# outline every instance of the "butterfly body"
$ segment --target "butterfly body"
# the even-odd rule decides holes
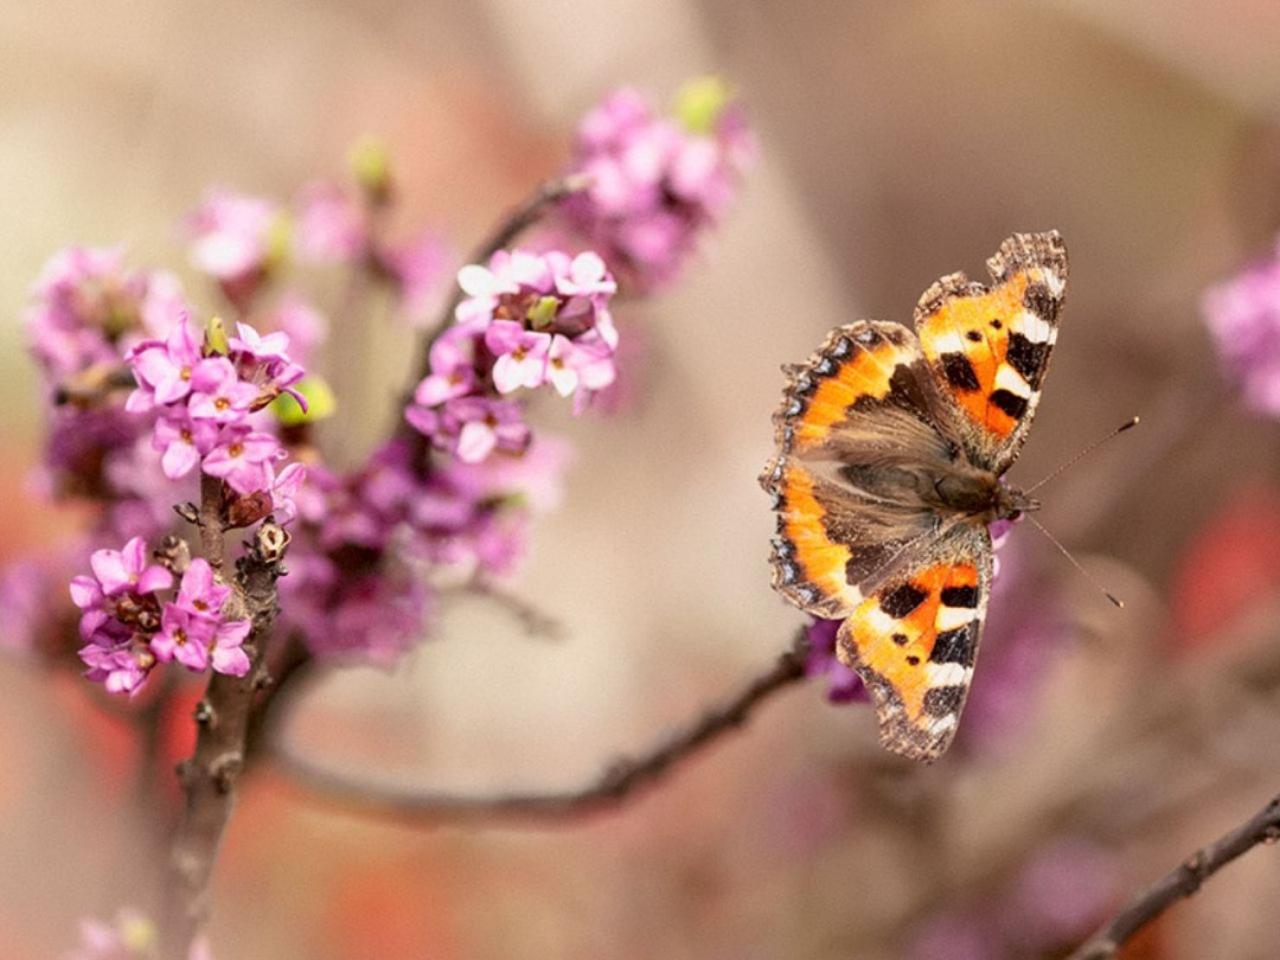
[[[971,677],[992,573],[992,548],[987,524],[1039,508],[1039,502],[1002,481],[1029,429],[1054,341],[1067,278],[1066,251],[1059,234],[1051,233],[1012,235],[987,263],[994,282],[988,287],[954,273],[928,287],[915,310],[915,332],[897,323],[861,321],[835,329],[807,363],[783,368],[788,382],[774,420],[777,452],[760,477],[778,515],[772,554],[773,586],[789,601],[814,616],[843,620],[836,650],[841,659],[861,675],[875,701],[884,744],[895,752],[928,762],[943,754],[954,735]]]

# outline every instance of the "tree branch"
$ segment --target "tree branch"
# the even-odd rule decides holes
[[[413,824],[459,823],[492,820],[524,819],[554,821],[597,812],[617,805],[667,776],[679,765],[716,740],[743,725],[756,707],[783,689],[805,679],[806,631],[800,630],[792,647],[767,670],[749,680],[739,691],[724,702],[706,710],[697,720],[639,756],[623,758],[610,765],[597,779],[578,789],[563,791],[464,795],[441,792],[420,792],[361,781],[319,767],[274,744],[276,762],[287,775],[322,802],[354,814]]]
[[[265,650],[276,611],[276,583],[289,537],[283,529],[268,520],[259,527],[248,554],[238,561],[232,602],[241,608],[236,614],[252,620],[252,631],[243,645],[250,658],[251,668],[243,678],[214,673],[195,712],[197,739],[194,755],[179,766],[178,773],[186,794],[185,811],[169,851],[169,878],[161,932],[163,960],[185,960],[209,912],[209,886],[219,846],[234,805],[236,781],[243,768],[250,713],[255,693],[265,683]],[[217,570],[223,563],[224,524],[221,514],[221,480],[202,475],[200,532],[206,558]]]
[[[1137,896],[1118,914],[1072,954],[1067,960],[1106,960],[1115,956],[1119,949],[1141,929],[1178,901],[1189,897],[1200,889],[1203,883],[1223,867],[1255,846],[1280,840],[1280,794],[1246,822],[1193,854],[1155,883]]]

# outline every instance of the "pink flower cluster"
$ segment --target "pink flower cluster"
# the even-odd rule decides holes
[[[136,441],[147,429],[147,424],[126,415],[119,395],[113,391],[111,379],[130,347],[166,328],[172,316],[185,308],[179,283],[167,273],[128,270],[120,250],[72,247],[54,256],[45,266],[25,318],[26,331],[50,402],[43,485],[51,494],[73,494],[115,503],[128,498],[112,476],[131,459]]]
[[[208,337],[198,338],[182,316],[164,340],[147,340],[133,348],[127,358],[138,384],[128,400],[127,409],[138,414],[158,410],[152,444],[160,452],[163,472],[170,480],[184,477],[199,465],[203,473],[220,478],[241,496],[274,491],[283,481],[290,488],[298,482],[297,467],[291,475],[277,477],[273,464],[287,456],[276,436],[255,428],[251,417],[283,392],[291,392],[305,409],[305,400],[290,388],[304,376],[302,368],[287,356],[288,336],[280,332],[264,336],[246,324],[237,324],[237,335],[229,339],[224,354],[209,343]]]
[[[50,387],[66,386],[68,380],[96,366],[116,364],[125,349],[140,338],[161,328],[174,309],[183,308],[181,285],[170,273],[127,270],[122,250],[71,247],[55,255],[46,264],[34,290],[34,302],[27,312],[26,325],[36,359]]]
[[[222,611],[232,589],[217,582],[211,566],[201,557],[190,561],[172,599],[162,600],[161,595],[174,589],[174,573],[167,567],[150,561],[144,539],[135,536],[120,550],[96,550],[90,557],[92,576],[75,576],[70,585],[71,598],[81,612],[80,635],[85,644],[78,653],[87,667],[86,676],[113,693],[137,693],[157,663],[177,661],[196,673],[208,669],[238,677],[247,674],[251,662],[241,646],[252,628],[249,620],[225,620]]]
[[[299,521],[290,550],[290,575],[280,581],[282,622],[302,634],[314,655],[359,659],[389,666],[421,640],[434,607],[433,593],[422,577],[426,569],[452,568],[454,579],[509,574],[522,554],[530,510],[550,508],[558,498],[556,485],[565,457],[559,444],[542,437],[520,457],[492,457],[479,464],[440,463],[424,473],[413,442],[403,437],[378,448],[361,469],[345,477],[314,467],[298,499]]]
[[[587,251],[572,258],[558,251],[541,255],[519,250],[495,252],[488,266],[470,265],[459,270],[458,281],[467,297],[457,306],[456,323],[437,340],[430,353],[431,372],[418,385],[405,418],[439,449],[449,452],[465,463],[483,462],[495,450],[517,454],[527,446],[530,436],[520,405],[504,398],[520,390],[549,385],[562,396],[574,396],[574,413],[582,412],[596,392],[610,385],[616,377],[615,353],[619,339],[608,306],[617,286],[599,256]]]
[[[186,227],[191,240],[190,259],[196,268],[225,283],[241,283],[267,271],[280,255],[287,238],[285,212],[271,201],[216,188],[209,192],[201,205],[188,216]]]
[[[1240,386],[1245,404],[1257,412],[1271,417],[1280,416],[1280,242],[1271,255],[1247,267],[1236,276],[1209,289],[1204,296],[1202,307],[1204,317],[1228,376]]]
[[[591,177],[589,187],[562,205],[568,222],[629,284],[642,292],[665,286],[675,278],[707,228],[719,222],[736,195],[740,178],[755,156],[754,141],[740,106],[716,80],[704,80],[687,87],[680,119],[656,116],[645,98],[633,89],[618,90],[585,116],[578,129],[573,170]]]

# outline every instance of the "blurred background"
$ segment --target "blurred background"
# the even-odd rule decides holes
[[[1061,229],[1072,253],[1064,332],[1032,436],[1013,478],[1028,484],[1135,412],[1144,423],[1045,488],[1043,520],[1128,607],[1117,612],[1025,524],[1012,533],[967,716],[951,755],[927,769],[882,754],[869,707],[828,705],[820,679],[787,691],[661,786],[621,809],[557,826],[429,829],[374,823],[318,806],[269,768],[249,782],[217,874],[213,943],[219,960],[474,958],[958,958],[1061,956],[1134,890],[1260,806],[1279,785],[1280,423],[1245,409],[1219,359],[1199,305],[1205,290],[1271,250],[1280,221],[1280,6],[1263,0],[834,3],[685,0],[422,2],[6,2],[0,8],[0,438],[0,560],[67,534],[77,518],[34,497],[26,477],[39,456],[41,411],[19,317],[45,258],[68,243],[127,244],[133,263],[185,268],[176,225],[211,183],[286,199],[312,177],[340,173],[349,143],[373,133],[389,145],[406,210],[470,249],[503,210],[565,164],[576,119],[612,87],[631,83],[665,103],[685,78],[712,71],[731,80],[749,107],[761,150],[735,210],[673,292],[618,314],[622,335],[645,345],[634,401],[609,419],[539,407],[537,420],[572,438],[576,453],[562,507],[538,523],[526,569],[511,587],[564,625],[560,641],[533,640],[504,612],[476,599],[446,605],[434,636],[395,671],[344,670],[311,687],[289,718],[288,735],[313,760],[387,783],[436,789],[564,788],[589,780],[615,755],[641,749],[772,662],[804,619],[770,592],[765,558],[774,520],[754,478],[769,454],[782,363],[803,360],[832,326],[861,317],[904,320],[932,279],[960,268],[982,278],[984,260],[1011,231]],[[147,814],[131,815],[131,741],[86,700],[77,680],[0,658],[0,954],[14,960],[60,956],[74,944],[78,917],[111,915],[147,887]],[[1169,914],[1125,957],[1275,958],[1279,941],[1280,859],[1260,849]],[[404,373],[410,330],[373,329],[364,383],[344,412],[341,448],[355,456],[372,446]]]

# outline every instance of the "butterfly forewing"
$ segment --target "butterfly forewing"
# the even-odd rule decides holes
[[[963,274],[954,274],[937,281],[923,294],[915,311],[915,323],[923,351],[941,393],[952,399],[957,430],[974,463],[1001,474],[1012,464],[1031,424],[1057,335],[1060,311],[1065,295],[1068,274],[1066,248],[1058,232],[1013,234],[987,263],[994,283],[989,287],[968,280]]]

